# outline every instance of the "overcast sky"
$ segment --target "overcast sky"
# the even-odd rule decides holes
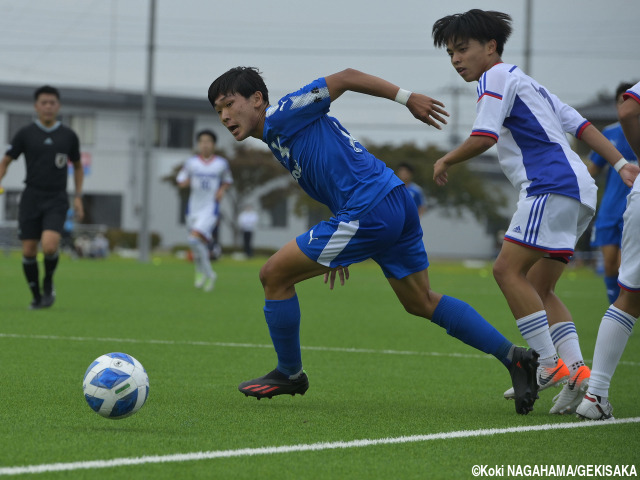
[[[263,73],[273,101],[316,78],[351,67],[386,78],[404,88],[426,94],[445,102],[450,113],[456,112],[453,88],[459,89],[459,131],[466,137],[475,116],[475,82],[467,85],[452,68],[444,51],[434,49],[430,34],[433,23],[443,16],[476,8],[505,11],[513,17],[514,31],[504,50],[503,61],[523,66],[525,23],[525,0],[443,1],[421,0],[333,0],[315,1],[249,0],[227,1],[201,0],[157,0],[155,92],[204,98],[211,81],[232,66],[243,65],[258,66]],[[0,0],[0,82],[32,85],[50,83],[60,87],[79,86],[140,92],[144,90],[149,0]],[[619,82],[640,80],[640,0],[533,0],[531,76],[574,107],[594,99],[599,91],[613,91]],[[453,130],[453,124],[441,132],[418,123],[404,107],[394,103],[349,92],[331,107],[333,112],[358,140],[380,143],[411,141],[421,145],[431,142],[445,146]]]

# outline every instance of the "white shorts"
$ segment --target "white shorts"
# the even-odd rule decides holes
[[[212,237],[212,233],[214,228],[217,223],[218,217],[209,212],[205,213],[195,213],[187,215],[186,224],[190,231],[196,231],[210,241]]]
[[[621,265],[619,270],[618,281],[620,287],[627,291],[636,292],[640,292],[640,192],[636,191],[631,191],[627,198],[627,207],[623,216],[624,224],[622,238],[622,248]]]
[[[527,197],[526,193],[521,195],[517,205],[517,209],[505,234],[505,240],[533,249],[543,251],[550,257],[559,257],[568,260],[573,254],[577,241],[587,228],[595,213],[592,209],[582,204],[573,198],[556,194],[549,194]]]

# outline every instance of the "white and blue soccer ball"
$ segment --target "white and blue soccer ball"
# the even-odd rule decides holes
[[[123,353],[108,353],[97,358],[89,367],[84,375],[83,386],[85,399],[91,408],[101,416],[112,419],[120,419],[131,415],[138,411],[144,404],[149,394],[149,380],[146,371],[140,362],[130,355]]]

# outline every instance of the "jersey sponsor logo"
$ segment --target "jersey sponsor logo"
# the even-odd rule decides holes
[[[62,153],[58,153],[55,157],[55,166],[60,169],[66,167],[66,166],[68,162],[68,157],[66,154]]]
[[[343,130],[339,127],[337,123],[333,122],[335,126],[340,132],[341,134],[349,140],[350,145],[356,153],[361,153],[362,149],[357,147],[356,144],[356,140],[347,132]]]
[[[314,240],[320,239],[317,237],[313,237],[313,229],[311,229],[310,232],[310,238],[308,244],[309,244]]]
[[[296,182],[300,179],[302,175],[302,171],[300,166],[297,161],[298,160],[293,159],[295,166],[291,171],[291,174]]]
[[[513,229],[511,230],[515,233],[522,233],[521,230],[520,226],[519,225],[517,226]]]
[[[276,150],[278,150],[282,158],[289,158],[290,154],[290,151],[288,147],[285,147],[281,145],[280,141],[280,137],[279,136],[276,138],[277,144],[274,142],[271,143],[271,147]]]
[[[53,145],[53,140],[49,137],[47,137],[44,142],[44,145]]]

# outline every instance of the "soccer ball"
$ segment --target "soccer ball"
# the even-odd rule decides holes
[[[101,416],[112,419],[120,419],[131,415],[139,410],[144,404],[149,394],[149,381],[146,371],[140,362],[128,354],[122,353],[108,353],[97,358],[88,368],[84,376],[83,385],[85,399],[91,408]]]

